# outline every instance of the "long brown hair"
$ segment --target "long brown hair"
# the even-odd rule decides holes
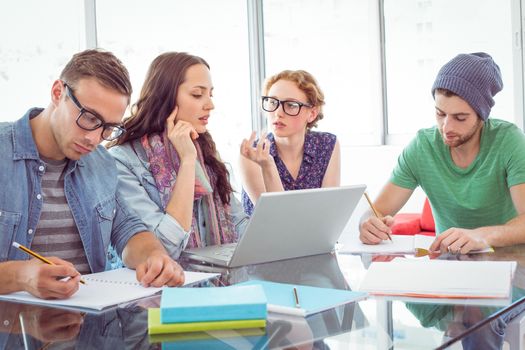
[[[131,115],[123,121],[127,132],[115,142],[107,146],[119,145],[139,139],[145,134],[164,133],[166,120],[177,104],[177,95],[179,87],[184,81],[188,68],[197,64],[202,64],[209,68],[208,63],[200,57],[181,52],[168,52],[160,55],[151,63],[138,100],[131,108]],[[197,141],[201,147],[205,164],[214,174],[211,179],[214,192],[218,193],[222,203],[227,205],[230,201],[230,195],[233,191],[229,179],[228,172],[225,165],[219,158],[215,143],[209,133],[199,134]]]

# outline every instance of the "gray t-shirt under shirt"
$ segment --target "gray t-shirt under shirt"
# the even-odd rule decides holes
[[[72,263],[81,274],[86,274],[91,272],[86,256],[81,238],[65,196],[64,187],[64,171],[68,161],[67,159],[59,161],[48,159],[40,157],[46,164],[44,173],[42,177],[42,189],[43,203],[41,215],[36,228],[35,236],[32,241],[31,248],[44,256],[54,256]]]

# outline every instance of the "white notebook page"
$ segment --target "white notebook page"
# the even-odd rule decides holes
[[[26,292],[18,292],[5,295],[0,295],[0,299],[48,305],[54,305],[62,307],[67,307],[87,309],[101,310],[105,308],[141,298],[153,295],[160,291],[163,288],[156,288],[152,287],[146,288],[140,285],[136,278],[135,270],[124,268],[81,276],[87,284],[79,284],[79,290],[71,297],[67,299],[55,300],[46,300],[38,298]],[[212,278],[220,274],[212,273],[193,272],[185,271],[185,285],[189,285]]]
[[[391,235],[393,241],[383,241],[379,244],[375,245],[370,245],[362,243],[359,239],[358,235],[356,235],[342,246],[338,251],[342,253],[403,253],[412,254],[415,252],[415,248],[421,248],[428,249],[435,239],[437,237],[417,234],[415,235]],[[492,248],[488,248],[483,250],[470,251],[469,254],[490,252],[494,252]]]

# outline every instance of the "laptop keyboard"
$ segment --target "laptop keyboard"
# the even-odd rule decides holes
[[[222,249],[214,253],[215,256],[227,257],[231,257],[232,256],[235,249],[235,246],[231,246],[227,247],[222,247]]]

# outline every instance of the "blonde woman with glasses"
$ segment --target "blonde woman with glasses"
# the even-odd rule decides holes
[[[311,131],[323,117],[322,108],[324,104],[324,95],[313,76],[304,70],[285,70],[269,78],[266,82],[261,100],[262,108],[266,113],[271,133],[263,134],[258,141],[254,131],[249,138],[242,141],[240,151],[241,155],[240,162],[243,181],[242,199],[245,212],[250,215],[253,211],[254,204],[262,193],[302,189],[340,186],[340,146],[334,134]]]

